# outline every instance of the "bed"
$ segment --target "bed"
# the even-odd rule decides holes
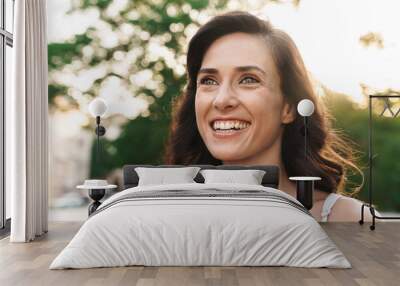
[[[191,165],[203,170],[264,170],[260,185],[248,184],[204,182],[203,175],[199,172],[192,183],[140,185],[136,168],[177,168],[185,166],[168,166],[128,165],[123,168],[124,180],[124,190],[105,200],[99,208],[91,215],[71,241],[52,262],[50,269],[109,267],[137,265],[152,266],[272,266],[350,268],[350,263],[304,206],[294,198],[277,189],[279,182],[279,170],[277,166],[231,166]]]

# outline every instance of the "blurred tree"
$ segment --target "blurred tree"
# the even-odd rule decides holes
[[[374,45],[379,48],[381,49],[384,48],[384,43],[382,35],[380,33],[376,33],[370,32],[369,33],[362,35],[359,39],[360,42],[363,46],[368,47]]]
[[[123,102],[127,96],[142,100],[137,113],[125,111],[125,116],[114,114],[107,121],[110,126],[120,125],[121,134],[113,140],[102,139],[104,150],[101,167],[92,160],[90,175],[94,177],[102,177],[114,169],[129,163],[141,163],[160,164],[171,118],[171,104],[176,96],[180,95],[186,82],[185,73],[185,55],[188,42],[199,26],[207,21],[213,15],[227,10],[228,0],[139,0],[135,1],[121,0],[72,0],[71,13],[93,10],[98,13],[98,22],[83,33],[64,43],[50,43],[48,48],[49,68],[49,101],[51,108],[58,110],[81,109],[83,111],[92,98],[101,94],[122,93],[115,101]],[[229,2],[234,9],[247,9],[249,4],[243,0],[236,0]],[[78,77],[86,72],[93,78],[82,83]],[[267,2],[259,0],[252,3],[252,8],[262,7]],[[122,87],[124,92],[106,86],[113,81],[115,86]],[[282,0],[271,0],[271,2],[286,2]],[[93,149],[91,158],[95,158]],[[297,6],[298,0],[292,3]],[[90,126],[94,126],[92,118]]]
[[[79,108],[82,102],[86,103],[99,94],[104,86],[110,78],[119,80],[119,84],[125,86],[130,94],[147,102],[146,108],[142,108],[140,113],[124,120],[121,115],[114,114],[111,119],[119,117],[119,120],[106,120],[112,125],[122,122],[120,135],[114,140],[101,139],[104,150],[101,165],[91,161],[91,177],[105,176],[112,170],[128,163],[138,163],[159,164],[161,160],[170,122],[171,104],[175,96],[179,96],[184,87],[186,80],[184,76],[185,51],[188,40],[200,24],[206,20],[206,16],[225,7],[228,0],[209,1],[205,0],[197,1],[165,1],[161,0],[145,1],[80,0],[73,2],[73,8],[70,13],[91,9],[98,10],[99,22],[95,27],[91,27],[84,33],[65,43],[51,43],[48,50],[49,62],[49,69],[52,74],[49,84],[49,97],[50,105],[57,109],[57,97],[63,97],[67,99],[70,108]],[[56,73],[60,71],[75,74],[83,71],[101,69],[104,66],[106,71],[95,77],[89,88],[74,88],[57,80]],[[90,158],[94,158],[95,147]]]
[[[373,141],[372,140],[373,152],[373,202],[379,209],[389,211],[400,211],[400,192],[397,190],[400,183],[400,177],[397,175],[400,171],[400,165],[395,154],[399,151],[400,141],[400,123],[399,118],[392,118],[387,111],[381,116],[384,106],[382,99],[373,99],[372,125]],[[358,164],[364,172],[365,178],[365,183],[363,188],[357,197],[368,202],[369,171],[368,173],[368,108],[361,108],[347,96],[329,91],[324,98],[324,100],[335,119],[334,125],[337,130],[356,143],[359,160]],[[362,180],[361,176],[356,173],[351,173],[349,179],[352,183],[345,188],[349,191],[351,187],[359,184]],[[394,100],[392,108],[395,114],[398,111],[400,100]],[[387,90],[376,94],[378,95],[397,94],[396,92]]]
[[[248,1],[208,0],[134,0],[71,0],[74,6],[69,13],[88,10],[97,11],[99,21],[82,34],[62,43],[50,43],[48,47],[49,73],[49,102],[51,109],[63,110],[81,109],[94,97],[99,95],[109,82],[113,82],[124,89],[125,94],[145,102],[137,111],[123,115],[113,114],[104,124],[112,126],[119,125],[121,133],[112,140],[103,140],[104,153],[101,164],[91,163],[91,177],[104,177],[113,170],[127,164],[159,164],[161,160],[170,122],[171,102],[180,95],[186,82],[185,73],[185,54],[188,41],[200,25],[213,15],[228,9],[248,9]],[[376,204],[388,210],[400,210],[400,194],[396,189],[400,179],[396,174],[400,167],[393,157],[400,142],[399,121],[374,115],[374,130],[379,130],[374,135],[374,142],[380,149],[374,163],[374,195]],[[330,92],[324,97],[335,119],[334,126],[359,145],[363,151],[360,162],[367,176],[368,124],[368,110],[357,106],[346,96]],[[383,39],[377,33],[369,33],[359,38],[361,44],[368,46],[374,44],[383,49]],[[84,72],[92,74],[92,79],[82,83],[77,80],[78,76]],[[354,182],[361,182],[360,175],[354,174],[349,179]],[[366,200],[367,183],[359,197]],[[301,0],[292,0],[293,5],[298,8],[301,4]],[[69,81],[61,80],[61,75],[68,75]],[[111,87],[106,93],[119,93]],[[264,6],[266,2],[260,0],[257,5]],[[252,10],[257,10],[255,4],[251,4]],[[95,124],[92,118],[90,129]],[[90,158],[94,158],[95,147]],[[122,106],[125,99],[121,94]],[[377,102],[377,108],[384,105]],[[288,2],[278,0],[270,2]]]

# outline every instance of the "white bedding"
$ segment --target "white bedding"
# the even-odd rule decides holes
[[[106,200],[94,215],[89,218],[71,241],[50,265],[50,269],[103,267],[135,265],[156,266],[192,266],[196,265],[241,266],[277,266],[351,268],[350,263],[322,229],[316,220],[304,211],[280,200],[246,197],[198,197],[182,196],[120,200],[131,195],[144,194],[139,192],[152,191],[185,190],[206,193],[210,190],[217,191],[261,190],[269,194],[286,198],[295,203],[300,204],[294,198],[279,190],[262,186],[234,184],[206,184],[191,183],[183,184],[148,186],[140,186],[123,191]]]

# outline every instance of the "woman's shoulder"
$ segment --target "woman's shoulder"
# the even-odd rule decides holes
[[[357,222],[361,219],[361,207],[363,202],[357,199],[349,197],[342,195],[337,195],[339,196],[334,204],[328,217],[328,221]],[[372,218],[368,208],[364,208],[364,219],[369,222]]]

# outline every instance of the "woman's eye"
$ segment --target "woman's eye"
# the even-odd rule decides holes
[[[253,83],[257,83],[260,82],[256,79],[252,77],[246,76],[248,77],[243,78],[240,82],[241,83],[249,84]]]
[[[205,77],[204,79],[203,77],[200,81],[200,84],[209,85],[216,85],[217,83],[216,81],[210,78]]]

